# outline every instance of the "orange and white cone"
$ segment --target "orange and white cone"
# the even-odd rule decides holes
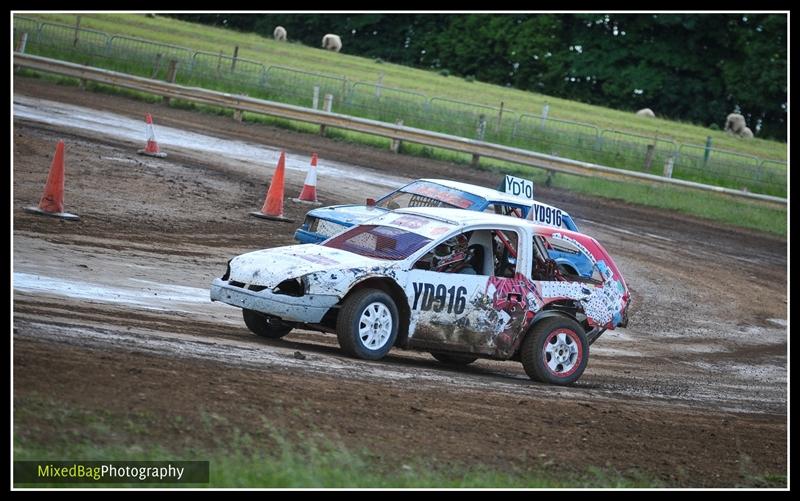
[[[138,154],[161,158],[168,156],[165,152],[160,152],[157,142],[156,142],[151,114],[147,113],[146,116],[146,131],[147,141],[145,149],[141,149],[137,151]]]
[[[274,220],[286,222],[291,222],[291,220],[283,216],[283,210],[284,182],[285,172],[285,152],[281,152],[277,167],[269,186],[264,204],[260,212],[250,212],[250,215],[264,219]]]
[[[311,159],[309,169],[301,192],[297,198],[292,198],[293,201],[316,205],[322,205],[318,202],[316,193],[317,177],[316,167],[318,158],[316,153],[313,153]]]
[[[23,210],[30,213],[55,217],[65,220],[76,221],[80,219],[77,215],[64,212],[64,187],[65,183],[64,170],[64,143],[62,139],[57,144],[55,154],[51,165],[43,195],[40,200],[38,207],[25,207]]]

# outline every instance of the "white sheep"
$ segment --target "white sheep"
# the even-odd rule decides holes
[[[727,116],[725,127],[724,130],[727,132],[737,135],[742,135],[745,128],[747,128],[746,122],[744,116],[738,113],[732,113]]]
[[[652,110],[648,108],[644,108],[637,111],[636,114],[637,116],[654,118],[655,114]]]
[[[287,33],[285,28],[281,26],[277,26],[274,30],[273,36],[276,41],[286,41],[287,37]]]
[[[342,44],[341,39],[338,35],[332,34],[326,34],[322,40],[322,47],[325,49],[332,50],[338,52],[341,50]]]
[[[750,139],[754,137],[753,133],[749,127],[745,127],[742,131],[740,135],[743,138]]]

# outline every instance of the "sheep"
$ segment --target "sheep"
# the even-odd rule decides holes
[[[741,137],[746,139],[750,139],[754,137],[753,133],[749,127],[745,127],[742,131],[740,135]]]
[[[341,50],[342,44],[341,39],[338,35],[332,34],[326,34],[322,40],[322,47],[325,49],[332,50],[338,52]]]
[[[745,128],[747,127],[745,119],[742,114],[736,113],[732,113],[727,116],[725,127],[724,129],[725,131],[735,135],[742,135]]]
[[[276,41],[286,41],[287,37],[287,33],[285,28],[281,26],[277,26],[274,30],[273,36]]]
[[[644,108],[637,111],[636,114],[637,116],[654,118],[655,114],[652,110],[648,108]]]

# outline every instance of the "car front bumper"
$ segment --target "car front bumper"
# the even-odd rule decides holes
[[[210,294],[211,301],[217,301],[241,308],[256,311],[279,318],[285,321],[307,323],[319,323],[324,315],[340,301],[338,296],[308,294],[298,297],[274,293],[268,289],[257,292],[229,284],[227,281],[217,278],[212,282]]]

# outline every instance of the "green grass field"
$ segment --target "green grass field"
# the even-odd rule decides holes
[[[539,114],[546,103],[550,106],[549,117],[588,123],[601,127],[653,136],[669,137],[678,142],[703,145],[707,136],[711,136],[714,147],[777,160],[787,160],[787,144],[779,142],[757,139],[746,141],[732,137],[722,132],[678,121],[637,117],[630,113],[475,81],[469,82],[461,78],[443,76],[438,73],[387,63],[378,64],[374,60],[347,54],[347,46],[339,54],[295,43],[278,43],[269,38],[162,17],[151,18],[135,14],[82,14],[80,26],[116,34],[121,34],[217,53],[221,50],[226,56],[232,56],[235,46],[239,45],[239,57],[272,65],[281,65],[309,71],[347,77],[351,81],[376,82],[383,74],[383,85],[451,99],[467,101],[498,107],[502,101],[507,109],[526,113]],[[32,14],[20,14],[32,18],[75,25],[76,14]],[[725,117],[720,117],[719,127],[723,127]]]

